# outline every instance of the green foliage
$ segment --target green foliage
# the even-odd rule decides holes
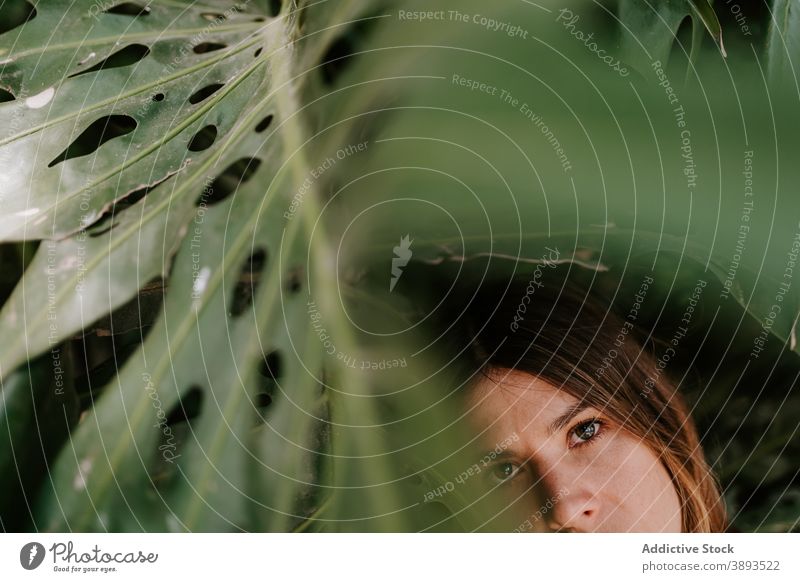
[[[797,87],[797,49],[800,44],[800,6],[791,0],[775,0],[771,6],[772,17],[770,21],[767,50],[768,62],[768,70],[771,77],[775,79],[781,79],[787,83],[793,83]]]
[[[637,63],[645,72],[653,61],[667,62],[681,24],[687,19],[692,21],[693,35],[690,50],[692,54],[696,54],[703,39],[704,29],[712,37],[723,54],[725,53],[721,27],[715,11],[708,0],[666,0],[646,6],[639,0],[621,0],[619,4],[619,17],[623,30],[621,47],[632,63]],[[688,47],[681,47],[685,52]]]
[[[722,347],[745,358],[784,278],[799,203],[787,194],[798,179],[796,96],[784,89],[796,58],[797,3],[774,0],[767,42],[736,63],[724,58],[750,41],[721,27],[723,7],[703,1],[568,3],[577,20],[568,28],[555,3],[444,3],[470,18],[421,21],[400,18],[399,11],[429,10],[428,2],[390,0],[321,2],[197,2],[178,0],[124,3],[55,0],[33,4],[16,0],[0,7],[0,246],[2,429],[1,469],[20,478],[6,498],[26,501],[2,506],[3,528],[82,531],[491,530],[518,527],[514,506],[501,507],[476,479],[432,504],[424,496],[470,466],[478,441],[460,417],[458,397],[423,328],[414,286],[445,302],[447,287],[430,286],[417,267],[433,268],[442,281],[524,276],[554,246],[565,263],[624,311],[643,272],[654,272],[666,294],[652,302],[652,325],[666,338],[674,331],[659,314],[679,313],[697,276],[707,277],[724,300],[706,294],[708,312],[724,304],[725,320],[737,322]],[[777,403],[795,411],[794,382],[799,295],[794,285],[770,327],[770,358],[787,370],[751,409],[736,380],[688,359],[680,366],[700,371],[697,414],[702,426],[767,434],[757,446],[745,440],[708,442],[741,528],[771,530],[797,527],[797,497],[778,491],[795,478],[786,443],[797,428],[785,411],[774,423],[759,415]],[[743,151],[755,151],[757,205],[736,277],[728,278],[743,207]],[[410,233],[414,260],[393,291],[389,287],[393,248]],[[637,74],[621,77],[584,40],[587,34]],[[679,105],[691,132],[689,169],[675,109]],[[55,390],[54,353],[63,355],[68,384]],[[677,44],[676,34],[687,16],[693,23],[691,48]],[[678,102],[672,103],[652,65],[660,60]],[[485,15],[509,27],[491,31],[472,16]],[[453,75],[497,90],[470,90]],[[18,473],[21,457],[31,460],[27,474]],[[770,481],[760,479],[770,459]]]

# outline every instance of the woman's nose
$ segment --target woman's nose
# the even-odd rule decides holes
[[[600,523],[600,504],[590,484],[590,480],[586,474],[581,474],[561,465],[552,467],[542,475],[542,482],[547,497],[543,505],[543,515],[550,530],[562,532],[587,532],[594,531]]]

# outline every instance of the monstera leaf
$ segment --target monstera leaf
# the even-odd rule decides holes
[[[2,107],[12,130],[3,137],[3,240],[49,239],[30,267],[29,282],[38,292],[16,293],[0,315],[6,329],[23,325],[27,331],[2,351],[0,369],[9,370],[25,359],[25,353],[41,351],[48,341],[67,337],[131,298],[146,282],[164,275],[205,190],[210,204],[221,203],[237,184],[244,185],[257,171],[268,172],[270,155],[278,145],[266,130],[275,112],[274,86],[266,73],[268,56],[287,42],[286,27],[226,2],[214,8],[190,3],[127,3],[106,7],[91,2],[55,3],[37,6],[35,16],[18,29],[6,33],[2,81],[16,99]],[[50,321],[45,310],[25,313],[24,301],[50,305]],[[32,284],[37,275],[43,284]]]
[[[321,368],[323,348],[308,321],[307,299],[315,285],[332,289],[329,247],[320,228],[311,238],[316,205],[312,188],[291,220],[283,217],[308,172],[306,136],[309,128],[300,98],[335,39],[363,17],[361,2],[328,3],[314,9],[288,2],[257,3],[164,1],[99,3],[88,1],[5,2],[2,9],[10,22],[0,37],[3,133],[0,142],[1,241],[42,240],[38,252],[0,314],[0,372],[12,399],[12,371],[32,356],[69,339],[132,298],[153,279],[166,279],[166,299],[158,319],[142,346],[96,400],[89,417],[83,418],[54,467],[36,510],[34,527],[52,530],[286,530],[301,522],[321,501],[315,488],[325,460],[317,454],[329,403]],[[318,302],[335,330],[339,305],[324,292]],[[335,371],[327,377],[358,391],[361,381],[343,382]],[[347,347],[347,333],[336,338]],[[359,414],[358,402],[346,410]]]

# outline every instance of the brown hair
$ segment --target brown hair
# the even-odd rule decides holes
[[[471,371],[486,375],[504,369],[512,369],[532,374],[605,413],[622,427],[643,440],[661,460],[672,479],[682,505],[682,532],[723,532],[727,526],[726,512],[719,486],[704,457],[697,430],[682,396],[658,366],[655,357],[644,349],[629,318],[620,319],[601,303],[560,278],[537,277],[534,285],[527,279],[486,286],[467,305],[459,307],[456,316],[466,327],[456,325],[461,343],[468,336],[467,353]]]

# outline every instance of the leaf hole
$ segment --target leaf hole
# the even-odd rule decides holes
[[[269,393],[265,392],[259,392],[256,396],[256,401],[255,403],[258,408],[263,409],[268,407],[272,402],[272,397]]]
[[[269,0],[269,4],[270,16],[274,17],[278,16],[281,10],[282,4],[282,0]]]
[[[272,122],[274,117],[273,114],[269,114],[259,122],[255,129],[256,133],[261,133],[268,129]]]
[[[136,129],[137,123],[134,118],[126,115],[112,115],[99,118],[91,124],[58,156],[48,164],[50,168],[64,161],[71,159],[88,155],[96,151],[105,143],[113,139],[129,134]]]
[[[302,281],[303,271],[302,267],[296,267],[289,272],[287,277],[286,288],[291,294],[295,294],[299,292],[302,288]]]
[[[128,16],[135,17],[142,16],[146,16],[150,14],[151,10],[149,6],[144,6],[134,2],[124,2],[105,10],[105,13]]]
[[[259,57],[262,53],[263,51],[263,47],[260,47],[255,51],[254,56],[255,58]]]
[[[26,23],[36,17],[37,12],[33,4],[27,1],[19,0],[7,0],[0,3],[0,34],[10,31]]]
[[[6,89],[0,88],[0,103],[10,102],[15,100],[16,98],[14,94]]]
[[[228,45],[223,43],[209,42],[205,42],[194,46],[193,51],[197,54],[203,54],[212,52],[227,48]]]
[[[103,70],[124,67],[134,64],[142,60],[150,53],[150,49],[146,45],[138,44],[131,44],[115,52],[99,63],[88,69],[74,73],[68,77],[71,78]]]
[[[221,89],[225,84],[216,83],[204,87],[200,89],[190,96],[189,99],[190,104],[194,105],[199,103],[203,101]]]
[[[151,480],[156,487],[163,489],[167,488],[175,479],[178,473],[175,466],[175,461],[179,458],[187,440],[192,431],[192,423],[200,416],[203,407],[204,393],[201,387],[195,385],[186,390],[167,415],[159,408],[157,412],[157,420],[155,427],[159,431],[158,448],[157,452],[158,456],[156,464],[151,474]],[[153,398],[153,404],[159,404],[160,400]]]
[[[190,387],[166,415],[160,409],[157,413],[158,422],[156,426],[160,432],[158,452],[160,456],[160,464],[157,475],[151,478],[160,486],[166,486],[175,476],[174,460],[181,456],[181,451],[193,429],[192,424],[200,416],[203,407],[204,393],[201,387],[195,385]]]
[[[251,306],[261,278],[261,275],[267,263],[267,252],[263,249],[256,249],[248,258],[242,268],[235,287],[233,293],[230,310],[230,315],[234,317],[240,316]]]
[[[261,164],[261,160],[257,158],[241,158],[227,167],[204,191],[198,200],[198,205],[204,203],[210,206],[222,202],[236,191],[238,187],[251,179]]]
[[[201,415],[204,396],[203,390],[196,385],[189,388],[184,395],[180,398],[179,402],[175,404],[166,418],[166,425],[174,428],[182,424],[192,424],[190,423]]]
[[[282,357],[278,351],[274,350],[265,355],[259,368],[259,372],[262,377],[274,381],[278,380],[282,377],[283,369]]]
[[[188,146],[189,151],[196,152],[201,152],[211,147],[214,143],[217,137],[217,128],[213,125],[208,125],[197,132],[192,138]]]
[[[153,94],[152,101],[155,102],[160,102],[164,100],[166,96],[162,93],[158,93],[154,95]]]
[[[273,350],[264,356],[259,366],[259,371],[261,379],[254,397],[254,404],[257,410],[260,421],[265,421],[267,410],[273,402],[278,380],[282,374],[282,357],[280,352]]]

